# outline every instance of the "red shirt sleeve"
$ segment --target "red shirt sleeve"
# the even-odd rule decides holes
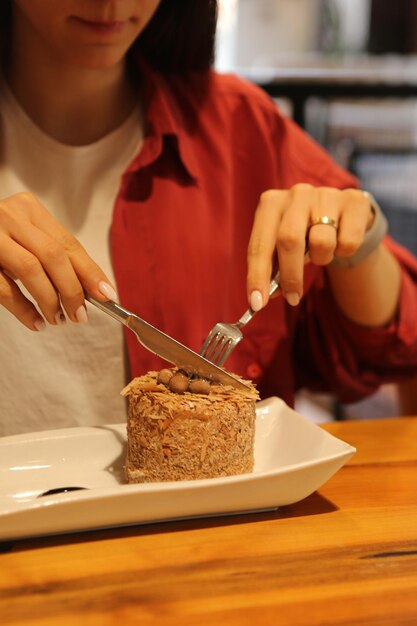
[[[401,282],[400,301],[396,318],[387,327],[371,328],[357,325],[345,317],[333,299],[324,272],[321,277],[316,275],[300,309],[295,339],[295,368],[299,375],[298,386],[318,391],[331,391],[343,402],[352,402],[374,393],[383,382],[394,382],[416,374],[417,358],[417,326],[416,322],[417,302],[417,262],[414,256],[387,236],[385,242],[400,263],[402,273]]]

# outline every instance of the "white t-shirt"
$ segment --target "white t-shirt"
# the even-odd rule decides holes
[[[126,413],[125,400],[119,394],[125,383],[122,325],[88,304],[89,325],[75,324],[68,320],[66,325],[57,327],[48,324],[45,331],[36,333],[28,330],[0,305],[0,436],[18,433],[72,426],[124,422]],[[109,233],[114,202],[122,173],[141,145],[142,133],[138,108],[119,128],[100,140],[88,146],[76,147],[61,144],[42,132],[25,113],[3,81],[0,85],[0,199],[25,190],[33,193],[56,219],[74,234],[114,284],[109,247]]]

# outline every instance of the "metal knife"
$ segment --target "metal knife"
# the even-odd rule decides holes
[[[90,295],[85,293],[86,300],[132,330],[143,347],[185,371],[190,375],[194,375],[237,388],[248,391],[248,385],[177,341],[131,312],[112,301],[100,302]]]

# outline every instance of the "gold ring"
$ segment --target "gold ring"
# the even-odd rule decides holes
[[[336,230],[338,229],[338,224],[337,220],[334,219],[327,216],[315,216],[317,217],[312,217],[310,220],[310,228],[316,225],[322,224],[324,225],[328,225],[332,227]]]

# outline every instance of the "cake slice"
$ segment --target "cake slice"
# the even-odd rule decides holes
[[[175,391],[171,389],[179,386],[172,383],[183,374],[174,369],[152,372],[132,380],[121,393],[128,398],[129,404],[127,428],[127,455],[125,467],[126,480],[131,483],[201,479],[240,474],[253,471],[254,460],[255,406],[258,394],[253,384],[248,382],[248,392],[219,384],[209,384],[205,381],[190,381]]]

